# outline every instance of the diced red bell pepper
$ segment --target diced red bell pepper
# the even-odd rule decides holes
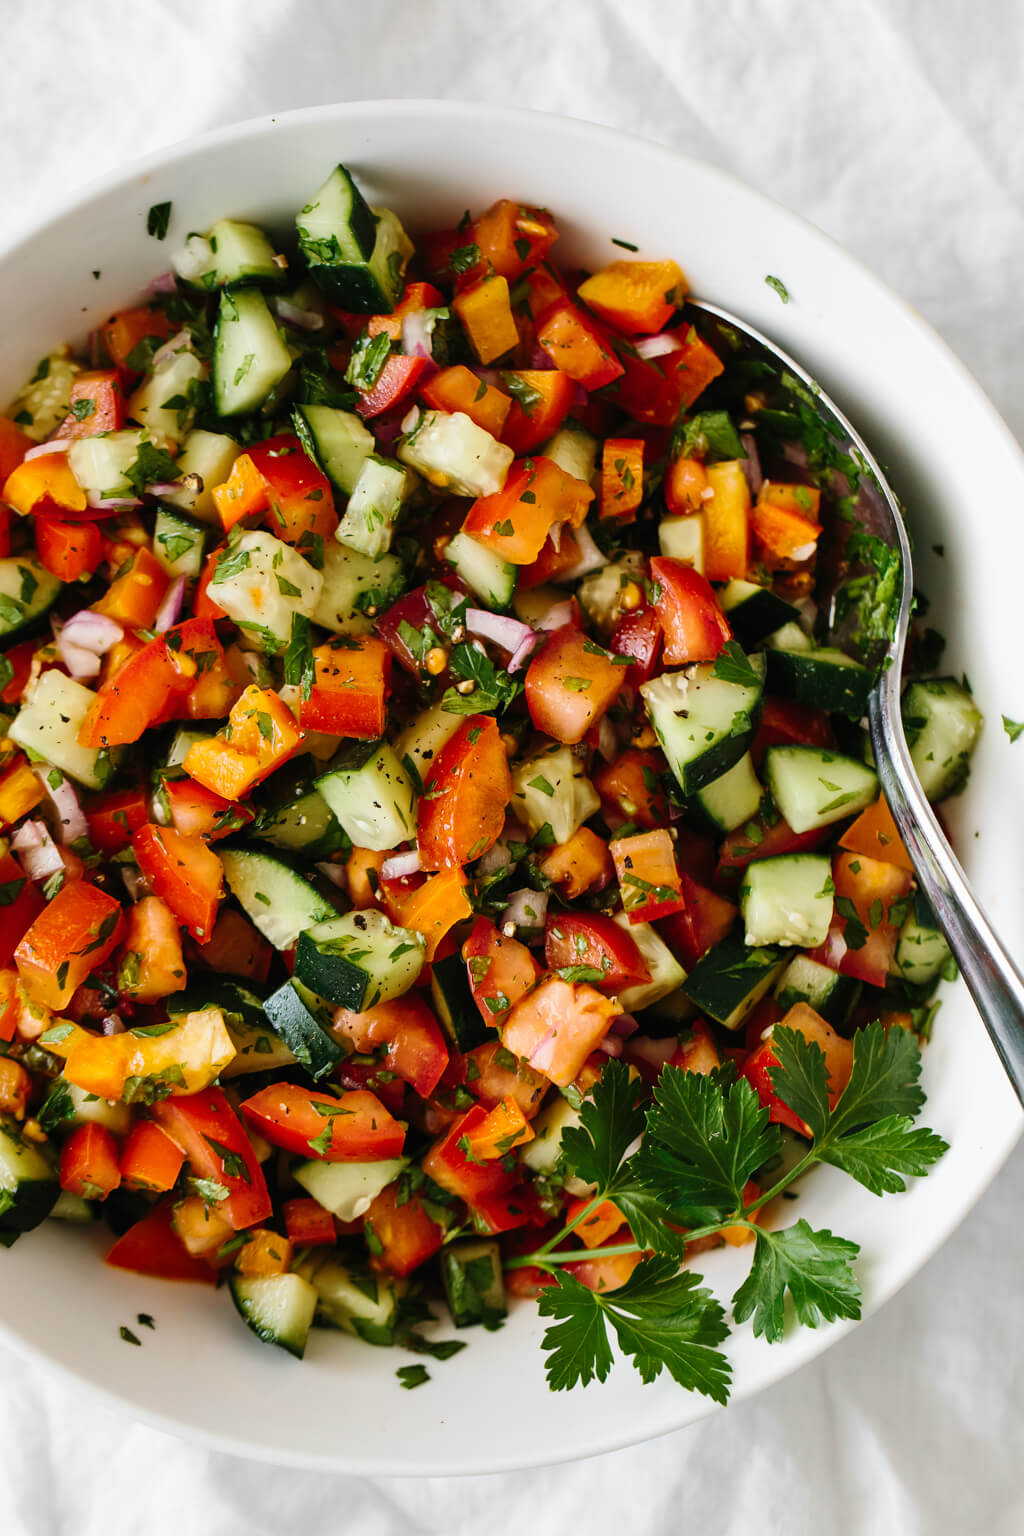
[[[174,694],[187,692],[192,679],[183,673],[176,656],[169,648],[165,636],[157,636],[129,659],[98,691],[78,734],[79,745],[97,749],[136,742],[161,715]]]
[[[617,1002],[604,996],[588,984],[572,984],[555,976],[543,980],[512,1007],[501,1026],[502,1041],[514,1054],[525,1058],[534,1069],[541,1072],[559,1087],[567,1087],[578,1074],[589,1056],[603,1041],[614,1016],[623,1010]]]
[[[895,865],[901,869],[912,872],[913,865],[884,796],[879,796],[878,800],[858,817],[839,839],[840,847],[855,854],[863,854],[880,862]]]
[[[425,1173],[444,1189],[474,1205],[484,1197],[511,1189],[519,1177],[518,1169],[505,1167],[501,1161],[476,1162],[467,1156],[462,1144],[465,1138],[485,1122],[489,1113],[482,1105],[475,1105],[455,1120],[445,1134],[434,1143],[424,1156],[422,1166]]]
[[[426,794],[420,799],[418,809],[418,839],[422,869],[435,870],[464,865],[485,853],[499,837],[504,825],[506,808],[512,796],[512,782],[506,753],[496,721],[491,715],[468,715],[455,734],[436,755],[425,782]]]
[[[85,881],[75,880],[64,886],[42,910],[22,937],[14,952],[14,959],[22,979],[33,999],[54,1011],[63,1009],[90,972],[99,968],[121,940],[123,928],[123,914],[119,903],[105,892]]]
[[[395,1073],[411,1086],[421,1098],[428,1098],[434,1091],[448,1066],[449,1052],[436,1018],[419,993],[411,992],[397,1000],[380,1004],[362,1013],[338,1009],[334,1021],[336,1030],[351,1040],[357,1052],[367,1053],[382,1045],[387,1047],[383,1063],[384,1070]]]
[[[11,678],[0,692],[0,700],[6,704],[19,704],[31,674],[33,661],[40,644],[39,639],[29,639],[13,645],[5,654],[12,670]]]
[[[467,881],[465,873],[461,868],[453,867],[442,870],[421,884],[402,904],[400,914],[401,925],[423,935],[427,942],[426,961],[431,962],[437,956],[439,947],[454,926],[472,917],[472,909],[466,891]]]
[[[170,814],[171,824],[176,831],[186,837],[202,836],[212,842],[228,836],[253,820],[255,813],[251,806],[227,800],[189,777],[164,776],[162,787]]]
[[[213,931],[218,906],[223,893],[223,867],[220,860],[199,836],[186,837],[171,827],[161,827],[148,823],[136,830],[132,837],[132,845],[139,867],[154,893],[163,899],[180,922],[199,943],[209,938]]]
[[[184,1247],[173,1228],[173,1203],[167,1202],[157,1206],[131,1227],[117,1240],[105,1257],[105,1262],[111,1266],[152,1277],[214,1284],[217,1278],[215,1269],[209,1262],[192,1256]]]
[[[586,977],[593,985],[606,991],[616,992],[651,979],[649,969],[633,938],[610,917],[600,913],[552,912],[548,914],[545,937],[545,961],[549,970],[558,971],[564,968],[586,967],[597,973]]]
[[[210,1087],[197,1094],[170,1097],[151,1106],[151,1115],[183,1151],[195,1176],[214,1180],[228,1188],[228,1197],[218,1203],[218,1210],[237,1231],[266,1220],[271,1215],[272,1207],[262,1168],[242,1124],[221,1087]]]
[[[372,388],[367,392],[358,394],[355,410],[364,420],[376,417],[405,400],[411,395],[429,362],[427,358],[391,353]]]
[[[828,713],[822,709],[796,701],[765,695],[762,701],[760,723],[750,750],[755,767],[759,769],[768,748],[774,745],[804,744],[828,748],[835,746],[835,739]]]
[[[19,863],[6,848],[0,854],[0,889],[10,898],[0,909],[0,965],[8,965],[22,940],[46,905],[44,897],[34,883],[28,880]]]
[[[716,875],[716,883],[731,871],[741,870],[755,860],[782,854],[809,851],[828,840],[830,830],[826,827],[797,834],[781,817],[769,823],[761,812],[753,822],[726,835],[721,847]]]
[[[36,548],[41,564],[53,575],[63,582],[71,582],[96,571],[102,557],[102,539],[98,526],[91,522],[66,522],[47,518],[36,520],[34,531]]]
[[[651,559],[651,574],[657,593],[654,605],[665,636],[665,660],[672,666],[715,660],[732,636],[731,628],[707,579],[692,567],[676,559],[658,556]]]
[[[588,390],[598,389],[620,376],[624,370],[609,339],[599,324],[568,298],[558,298],[537,321],[537,341],[552,359],[552,363]]]
[[[334,1216],[311,1197],[297,1197],[283,1202],[283,1214],[287,1236],[296,1247],[332,1244],[337,1240]]]
[[[184,1163],[184,1153],[175,1141],[155,1122],[141,1119],[133,1124],[120,1154],[120,1169],[123,1182],[129,1188],[161,1192],[172,1189]]]
[[[374,739],[383,736],[387,720],[386,702],[390,689],[392,654],[385,641],[375,636],[354,636],[342,635],[313,650],[315,678],[308,698],[299,701],[299,722],[303,729],[315,730],[350,738]]]
[[[660,752],[629,748],[616,759],[596,770],[593,781],[602,801],[602,813],[612,828],[626,822],[633,822],[650,829],[665,826],[668,815],[668,801],[660,787],[659,776],[666,771],[666,764]]]
[[[63,1144],[60,1155],[60,1184],[63,1191],[89,1199],[103,1199],[121,1183],[117,1144],[111,1131],[98,1123],[89,1121],[74,1128]]]
[[[118,853],[130,846],[132,834],[148,820],[148,795],[140,785],[133,788],[112,792],[93,802],[86,810],[90,841],[97,852],[109,856]]]
[[[585,520],[594,492],[587,483],[568,474],[549,458],[525,458],[513,466],[502,490],[474,501],[462,529],[507,561],[520,566],[534,563],[553,528],[566,524],[577,529]]]
[[[313,534],[326,539],[332,537],[338,524],[331,482],[304,451],[298,438],[291,434],[283,434],[249,447],[247,455],[256,474],[262,480],[267,511],[265,521],[274,535],[290,545],[299,545]]]
[[[704,954],[730,932],[734,924],[738,909],[734,904],[701,884],[684,872],[680,872],[681,895],[685,904],[682,909],[659,920],[656,926],[660,935],[681,961],[685,969],[690,970]]]
[[[566,625],[552,632],[542,649],[535,653],[529,664],[525,687],[527,704],[534,727],[562,743],[575,744],[582,741],[588,730],[597,723],[619,696],[625,683],[626,667],[617,664],[610,655],[573,625]]]
[[[116,370],[96,370],[79,373],[73,380],[69,397],[70,411],[54,435],[56,440],[74,440],[119,430],[125,423],[125,402],[120,376]]]
[[[624,910],[628,913],[631,923],[647,922],[683,910],[686,901],[682,893],[682,878],[677,867],[672,837],[664,827],[613,840],[609,846],[615,864]]]
[[[626,672],[626,679],[634,688],[651,679],[660,669],[664,633],[658,611],[644,601],[634,611],[623,614],[616,623],[609,647],[613,654],[631,657],[631,664]]]
[[[497,1026],[509,1008],[531,988],[541,974],[530,950],[514,938],[505,936],[486,918],[478,916],[469,936],[462,945],[462,953],[467,965],[470,988],[482,1018],[488,1025]]]
[[[336,1097],[286,1082],[269,1086],[242,1103],[241,1112],[269,1142],[286,1150],[329,1162],[350,1161],[373,1161],[400,1156],[404,1145],[405,1127],[394,1119],[375,1094],[365,1090],[355,1090]]]
[[[539,1225],[535,1219],[539,1214],[530,1185],[522,1184],[508,1191],[498,1191],[481,1195],[472,1206],[475,1223],[492,1235],[498,1235],[533,1223]]]
[[[427,1213],[418,1197],[414,1195],[400,1203],[398,1185],[391,1184],[375,1197],[365,1215],[364,1229],[371,1246],[373,1266],[402,1277],[407,1276],[438,1252],[443,1242],[444,1228]]]
[[[707,1075],[721,1066],[721,1059],[707,1023],[700,1018],[693,1022],[688,1035],[684,1035],[670,1058],[670,1064],[682,1070]]]
[[[528,454],[550,439],[561,427],[573,404],[576,394],[576,383],[566,372],[554,368],[542,370],[518,370],[502,373],[503,388],[513,399],[501,436],[504,443],[512,448],[517,456]]]

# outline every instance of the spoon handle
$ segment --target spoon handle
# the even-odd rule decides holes
[[[1024,978],[987,920],[919,784],[906,741],[900,713],[898,669],[894,667],[882,675],[869,700],[870,733],[882,789],[914,865],[919,884],[926,895],[1020,1101],[1024,1105]]]

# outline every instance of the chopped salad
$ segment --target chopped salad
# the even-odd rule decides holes
[[[706,1246],[750,1244],[751,1274],[733,1299],[733,1317],[778,1338],[787,1293],[803,1323],[859,1314],[854,1244],[780,1221],[778,1195],[813,1161],[831,1161],[880,1194],[927,1170],[944,1144],[916,1125],[918,1056],[950,958],[879,788],[862,720],[875,673],[867,643],[841,650],[823,640],[815,583],[859,482],[804,399],[777,400],[766,382],[708,340],[674,260],[615,259],[591,274],[559,268],[553,215],[508,200],[412,241],[394,211],[372,208],[339,164],[281,240],[232,217],[182,241],[171,204],[150,210],[149,233],[176,246],[174,270],[99,327],[81,353],[63,345],[44,358],[0,421],[0,1241],[8,1245],[50,1217],[108,1231],[106,1262],[151,1277],[224,1284],[254,1333],[301,1356],[313,1322],[444,1358],[462,1345],[421,1331],[442,1295],[455,1326],[500,1327],[509,1297],[540,1297],[552,1387],[606,1376],[612,1335],[641,1371],[725,1397],[724,1310],[689,1265]],[[965,684],[921,674],[903,696],[915,766],[934,801],[960,788],[982,721]],[[857,533],[844,602],[878,638],[891,553]]]

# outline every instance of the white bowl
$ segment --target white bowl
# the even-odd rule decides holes
[[[558,257],[594,267],[620,254],[611,237],[634,241],[644,256],[678,258],[697,293],[743,315],[801,359],[845,408],[886,464],[909,510],[920,556],[918,578],[949,638],[948,669],[968,673],[988,723],[968,790],[953,814],[964,864],[1006,940],[1024,948],[1024,893],[1013,851],[1024,847],[1024,796],[1009,793],[1015,764],[999,725],[1000,711],[1024,719],[1024,683],[1009,674],[1018,617],[1007,597],[1006,574],[1024,569],[1024,460],[1009,432],[963,367],[909,308],[817,230],[718,171],[617,131],[548,116],[467,104],[397,101],[319,108],[248,123],[151,156],[108,181],[0,258],[5,324],[0,400],[9,396],[53,343],[82,335],[168,266],[171,250],[224,214],[285,226],[339,158],[353,168],[373,203],[395,207],[414,230],[446,225],[504,195],[553,208],[562,232]],[[430,1365],[431,1383],[413,1394],[399,1389],[394,1370],[412,1357],[317,1330],[302,1364],[255,1341],[221,1293],[113,1272],[101,1263],[102,1237],[50,1223],[0,1255],[2,1330],[7,1342],[101,1391],[107,1400],[160,1427],[229,1451],[296,1465],[370,1474],[478,1473],[558,1461],[614,1449],[683,1426],[714,1409],[665,1378],[647,1387],[622,1363],[607,1384],[556,1396],[546,1389],[536,1309],[522,1303],[498,1334],[468,1333],[470,1347],[448,1362]],[[934,1042],[925,1052],[926,1120],[952,1143],[941,1164],[905,1196],[878,1199],[826,1168],[800,1192],[799,1214],[859,1242],[867,1311],[874,1310],[910,1278],[956,1226],[1001,1165],[1021,1130],[1021,1114],[965,991],[947,988]],[[768,1346],[741,1327],[730,1344],[737,1398],[754,1393],[825,1349],[845,1330],[835,1325]],[[706,1276],[724,1296],[732,1292],[750,1260],[742,1250],[708,1255]],[[117,1332],[142,1310],[157,1319],[141,1350],[125,1346]],[[163,245],[145,234],[148,207],[172,200],[170,234]],[[786,306],[764,281],[767,273],[781,277],[793,297]]]

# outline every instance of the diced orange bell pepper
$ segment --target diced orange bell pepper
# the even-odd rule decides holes
[[[567,523],[574,528],[581,527],[595,493],[587,483],[568,474],[550,459],[537,457],[518,461],[513,467],[502,490],[489,496],[477,498],[465,519],[463,530],[513,564],[528,565],[536,560],[552,528]]]
[[[352,323],[344,327],[354,340],[365,329],[370,338],[385,331],[395,343],[401,340],[403,322],[408,315],[444,306],[444,297],[431,283],[411,282],[406,285],[400,300],[392,313],[370,316],[368,320],[365,315],[350,315],[346,318]]]
[[[751,513],[751,526],[755,539],[768,560],[805,561],[813,555],[823,526],[816,520],[820,504],[820,491],[816,488],[765,481],[759,491],[757,501]]]
[[[26,815],[45,798],[45,790],[39,777],[31,767],[26,759],[19,754],[11,766],[6,769],[0,778],[0,824],[9,827]]]
[[[164,636],[158,636],[133,655],[110,680],[102,684],[79,730],[78,740],[81,745],[97,749],[139,741],[149,726],[156,722],[175,693],[185,693],[192,679],[183,672],[183,657],[169,648]]]
[[[477,245],[484,266],[512,281],[521,276],[524,271],[542,261],[558,237],[558,232],[548,210],[525,206],[502,198],[475,219],[465,237],[466,241]]]
[[[625,334],[652,334],[662,329],[682,303],[688,287],[684,274],[674,261],[616,260],[585,280],[578,289],[578,296],[603,320]]]
[[[543,315],[538,318],[537,341],[552,359],[552,363],[588,390],[595,390],[621,376],[624,370],[611,344],[596,321],[566,297],[557,299]]]
[[[879,796],[878,800],[861,813],[839,839],[839,846],[852,853],[859,853],[883,863],[892,864],[912,873],[914,867],[884,796]]]
[[[684,325],[667,335],[680,343],[678,348],[657,358],[656,363],[660,370],[676,382],[681,390],[681,405],[684,410],[689,410],[704,389],[723,372],[724,366],[716,354],[703,340],[692,326]]]
[[[441,1247],[444,1237],[444,1228],[430,1216],[418,1196],[399,1201],[399,1185],[393,1183],[375,1197],[366,1213],[363,1231],[372,1248],[372,1267],[400,1276],[408,1275],[435,1254]]]
[[[561,427],[573,404],[576,393],[575,381],[557,367],[537,370],[518,370],[501,374],[505,390],[513,399],[502,433],[502,441],[518,455],[527,454],[549,440]]]
[[[607,844],[589,827],[581,826],[567,842],[555,845],[546,851],[540,865],[541,873],[554,884],[562,888],[563,895],[571,902],[592,888],[601,889],[613,877],[614,868]]]
[[[608,438],[603,446],[600,514],[603,519],[615,518],[623,522],[633,521],[643,496],[643,471],[644,443],[642,439],[624,438]]]
[[[427,941],[426,958],[428,962],[433,960],[439,943],[454,926],[472,916],[472,908],[466,895],[466,877],[462,868],[450,868],[433,875],[411,895],[402,907],[402,925],[424,935]]]
[[[184,1153],[160,1126],[149,1120],[140,1120],[132,1126],[121,1153],[120,1166],[123,1183],[129,1188],[157,1192],[169,1190],[175,1184],[184,1162]]]
[[[188,774],[209,789],[230,801],[235,801],[291,757],[301,744],[302,732],[290,711],[275,692],[250,685],[232,707],[226,727],[214,737],[192,744],[182,766]]]
[[[103,1199],[121,1184],[117,1144],[110,1130],[94,1122],[88,1122],[74,1128],[62,1146],[60,1158],[60,1182],[62,1190],[88,1199]]]
[[[175,777],[169,773],[162,776],[162,787],[169,811],[171,825],[185,836],[201,836],[212,842],[230,835],[252,821],[255,813],[249,805],[231,803],[187,776]]]
[[[603,1246],[611,1236],[620,1230],[623,1224],[622,1214],[612,1201],[606,1200],[599,1205],[582,1221],[573,1230],[587,1248],[591,1249]],[[575,1198],[568,1205],[565,1216],[567,1222],[573,1221],[591,1202],[585,1198]]]
[[[66,884],[43,909],[18,944],[13,956],[20,974],[32,998],[56,1011],[64,1008],[92,970],[98,969],[119,942],[123,929],[123,915],[120,905],[114,898],[90,883],[81,880]]]
[[[501,390],[479,379],[464,365],[457,365],[438,371],[419,387],[419,394],[425,405],[452,414],[460,412],[470,417],[476,424],[500,439],[512,402],[511,398]]]
[[[242,453],[234,460],[228,480],[212,489],[212,499],[226,533],[244,518],[254,516],[267,510],[267,486],[248,453]]]
[[[140,868],[154,893],[165,901],[180,923],[201,943],[212,934],[223,885],[223,865],[200,837],[185,837],[170,827],[158,827],[148,822],[133,834],[132,845]]]
[[[533,1139],[535,1134],[517,1102],[512,1098],[505,1098],[487,1114],[486,1118],[467,1135],[465,1150],[468,1156],[478,1161],[487,1161],[501,1158],[514,1148],[522,1145]]]
[[[219,1252],[233,1237],[235,1229],[220,1203],[208,1204],[200,1195],[190,1195],[176,1202],[173,1208],[172,1223],[174,1232],[185,1249],[193,1258],[206,1259],[212,1264],[216,1263]]]
[[[247,1233],[247,1241],[235,1254],[235,1268],[244,1275],[257,1277],[283,1274],[288,1271],[292,1258],[292,1245],[289,1239],[267,1228],[252,1228]]]
[[[165,902],[156,896],[145,896],[131,907],[128,916],[128,929],[119,966],[118,981],[120,989],[137,1002],[154,1003],[185,988],[187,980],[178,922]]]
[[[70,582],[95,572],[102,558],[102,538],[98,526],[91,522],[64,522],[50,518],[41,518],[36,521],[34,532],[36,548],[41,564],[53,575],[63,582]]]
[[[518,344],[519,336],[510,305],[508,280],[503,276],[493,275],[473,284],[454,297],[453,306],[467,333],[471,345],[481,364],[489,364],[504,355]]]
[[[299,722],[303,730],[315,730],[350,738],[375,739],[383,735],[386,723],[386,702],[390,689],[392,652],[383,640],[375,636],[354,636],[342,635],[313,650],[315,677],[308,699],[299,699]]]
[[[732,1225],[722,1229],[721,1235],[724,1241],[731,1246],[736,1247],[743,1246],[755,1240],[755,1233],[746,1225]],[[759,1185],[753,1181],[747,1181],[742,1192],[743,1203],[747,1205],[758,1198],[761,1192]],[[761,1216],[762,1212],[758,1211],[752,1214],[748,1219],[756,1225]]]
[[[27,1070],[21,1063],[10,1057],[0,1056],[0,1114],[10,1115],[17,1119],[24,1119],[32,1086],[32,1081]]]
[[[702,503],[705,523],[705,575],[709,581],[726,581],[733,578],[745,579],[749,564],[750,492],[741,461],[723,461],[706,467],[708,483],[713,495]]]
[[[171,580],[154,556],[147,548],[139,548],[133,558],[131,568],[113,581],[107,592],[94,606],[96,610],[133,629],[151,629]]]
[[[1,498],[23,516],[45,509],[58,516],[60,512],[83,512],[87,505],[86,494],[79,485],[70,467],[66,453],[57,452],[39,455],[18,465],[6,478]]]
[[[22,461],[25,455],[34,445],[33,441],[16,422],[4,416],[0,416],[0,483],[5,482],[14,470]]]
[[[128,1032],[106,1036],[80,1031],[67,1044],[63,1077],[85,1091],[111,1100],[121,1098],[129,1079],[139,1077],[161,1086],[170,1094],[186,1096],[197,1093],[214,1081],[236,1053],[220,1009],[209,1008],[186,1015],[161,1035],[141,1036]]]
[[[165,341],[170,335],[170,326],[167,316],[161,310],[148,307],[136,307],[118,313],[111,317],[101,329],[101,337],[110,360],[132,379],[143,371],[143,367],[133,367],[128,359],[140,342],[150,337]]]
[[[615,1291],[626,1283],[642,1260],[643,1254],[639,1252],[587,1259],[564,1266],[568,1272],[581,1284],[591,1290],[602,1294]],[[609,1246],[630,1243],[633,1235],[625,1225],[609,1237]]]

